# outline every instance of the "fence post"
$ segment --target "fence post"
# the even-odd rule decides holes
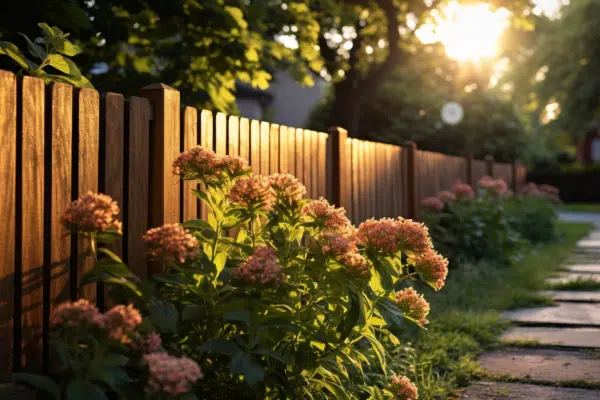
[[[153,122],[150,126],[150,150],[149,221],[150,227],[156,227],[168,223],[177,223],[180,219],[180,187],[177,176],[173,175],[171,167],[172,163],[177,157],[180,151],[180,92],[164,84],[152,84],[141,89],[141,95],[149,99],[153,109]],[[153,267],[150,272],[155,272]]]
[[[486,174],[493,178],[494,176],[494,157],[490,155],[486,155],[484,158],[485,163],[486,167]]]
[[[347,130],[341,127],[333,126],[328,129],[328,132],[331,137],[332,153],[332,190],[331,199],[332,203],[339,207],[343,207],[349,210],[350,188],[350,181],[347,174],[348,168],[348,161],[346,155],[346,142],[348,135]]]
[[[417,220],[418,218],[417,189],[417,159],[416,155],[417,151],[417,147],[416,143],[412,141],[407,141],[404,146],[406,153],[406,186],[405,190],[406,196],[406,218]]]
[[[473,155],[471,152],[467,152],[465,156],[466,170],[466,174],[465,176],[466,180],[465,182],[470,185],[473,185],[472,172]]]

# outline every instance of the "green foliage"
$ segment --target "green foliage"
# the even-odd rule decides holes
[[[584,291],[586,290],[591,291],[600,290],[600,282],[594,279],[584,278],[577,278],[579,279],[569,281],[562,283],[558,283],[548,284],[546,288],[553,290],[580,290]]]
[[[533,243],[548,242],[557,238],[556,226],[557,216],[554,204],[550,199],[541,197],[523,196],[515,196],[504,203],[505,212],[506,212],[510,226],[524,238]]]
[[[9,42],[0,41],[0,55],[5,55],[9,57],[18,64],[22,68],[19,73],[24,72],[32,76],[42,78],[46,83],[52,81],[68,83],[78,87],[93,88],[92,84],[89,81],[81,72],[75,63],[68,57],[72,57],[80,53],[81,49],[67,39],[69,33],[64,33],[57,27],[51,27],[44,23],[38,24],[43,33],[43,37],[38,37],[33,41],[24,34],[20,33],[26,41],[29,55],[37,61],[26,58],[16,45]],[[58,74],[52,71],[49,72],[45,67],[50,67],[63,74]]]
[[[436,247],[451,260],[451,265],[457,266],[466,263],[484,260],[493,260],[501,264],[512,262],[520,257],[524,243],[523,238],[512,226],[504,208],[504,200],[496,196],[483,194],[473,199],[460,199],[445,204],[445,208],[439,212],[422,212],[422,218],[429,227]]]

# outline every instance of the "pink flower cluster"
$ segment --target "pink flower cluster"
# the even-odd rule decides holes
[[[281,266],[276,262],[277,255],[272,247],[264,246],[256,247],[253,254],[249,257],[247,261],[234,270],[232,274],[232,279],[250,284],[257,284],[269,286],[276,286],[285,281],[286,277],[282,270]]]
[[[196,146],[180,154],[176,160],[172,164],[174,174],[181,176],[183,180],[199,179],[208,184],[216,184],[222,182],[223,178],[223,173],[227,173],[231,177],[239,176],[249,170],[246,161],[239,157],[231,156],[220,156],[215,153],[200,146]]]
[[[437,212],[441,211],[444,207],[444,202],[438,197],[432,196],[424,199],[423,200],[421,204],[422,208],[423,208],[430,211]]]
[[[122,234],[122,224],[118,219],[120,211],[118,204],[108,195],[89,192],[71,203],[64,212],[62,216],[61,221],[67,228],[74,232],[114,232],[120,235]]]
[[[53,311],[51,318],[51,325],[56,327],[63,326],[72,327],[81,326],[85,329],[96,328],[107,332],[107,336],[112,339],[124,344],[131,343],[131,338],[136,336],[135,330],[142,321],[141,313],[131,305],[126,306],[122,305],[117,305],[103,314],[99,312],[98,308],[85,299],[81,299],[74,302],[69,301],[61,304]]]
[[[142,321],[142,317],[138,310],[134,308],[132,304],[128,305],[129,306],[119,305],[115,306],[104,314],[105,324],[105,328],[108,329],[108,336],[113,339],[122,343],[126,344],[131,342],[131,337],[137,327]]]
[[[484,175],[478,182],[478,186],[482,189],[489,191],[497,195],[503,196],[507,194],[509,190],[508,191],[508,186],[506,182],[502,179],[494,179],[487,175]]]
[[[100,313],[97,307],[85,299],[81,299],[74,302],[68,301],[59,305],[52,313],[51,322],[51,326],[57,326],[66,325],[70,327],[74,327],[82,324],[87,327],[94,327],[104,329],[105,325],[104,315]]]
[[[356,252],[350,252],[341,256],[340,260],[344,265],[348,274],[352,276],[363,278],[370,276],[370,269],[371,267],[369,263],[363,256]]]
[[[533,197],[544,197],[549,199],[556,203],[560,203],[561,201],[559,195],[559,189],[551,185],[546,184],[538,185],[532,182],[526,182],[521,188],[519,192],[521,195]]]
[[[171,356],[166,353],[153,353],[144,355],[144,360],[148,368],[149,374],[146,389],[147,393],[161,393],[173,395],[179,395],[190,392],[194,384],[203,377],[202,371],[197,363],[188,357],[177,357]]]
[[[197,239],[179,224],[175,223],[173,224],[167,224],[157,228],[153,228],[147,231],[143,238],[146,245],[149,256],[153,259],[162,261],[166,263],[173,263],[177,262],[184,263],[186,259],[192,256],[199,243]]]
[[[463,183],[461,181],[457,181],[457,183],[451,189],[457,199],[472,199],[475,195],[475,193],[473,189],[469,184]]]
[[[417,254],[410,258],[411,262],[414,264],[416,272],[420,275],[422,279],[432,285],[436,290],[440,290],[444,286],[448,271],[448,260],[430,248],[430,249]]]
[[[270,211],[275,200],[274,193],[270,186],[268,179],[262,176],[253,176],[237,180],[230,190],[228,197],[231,202],[238,206],[253,209],[257,209],[265,211]]]
[[[438,195],[439,199],[445,203],[450,203],[456,200],[456,195],[450,191],[444,190],[445,191],[441,191]]]
[[[395,302],[399,309],[407,316],[416,320],[421,326],[428,323],[427,317],[430,310],[430,305],[424,298],[424,297],[417,292],[412,287],[397,292]]]
[[[162,340],[159,334],[155,332],[151,332],[150,334],[143,336],[139,336],[134,344],[135,348],[141,351],[146,354],[156,352],[160,350],[162,346]]]
[[[317,200],[313,200],[302,208],[302,214],[318,224],[326,231],[343,232],[351,228],[352,225],[346,215],[346,212],[344,208],[337,208],[329,203],[325,198],[321,197]]]
[[[327,231],[318,236],[318,240],[322,247],[321,247],[324,254],[336,257],[342,256],[348,253],[357,252],[355,235],[350,234],[346,235],[340,233]]]
[[[358,227],[358,243],[363,246],[387,253],[394,253],[400,250],[411,252],[421,252],[431,248],[432,244],[429,235],[428,229],[424,224],[416,222],[412,220],[399,217],[398,219],[384,218],[379,220],[371,219],[364,222]]]
[[[395,399],[400,400],[417,400],[419,396],[417,387],[411,382],[409,378],[402,376],[393,375],[391,380],[390,389],[395,395]]]
[[[306,193],[306,187],[300,183],[297,178],[290,174],[275,173],[269,176],[268,179],[269,184],[275,195],[276,201],[279,204],[286,207],[291,207],[299,201]]]

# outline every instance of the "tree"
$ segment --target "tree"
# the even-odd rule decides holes
[[[199,104],[208,100],[218,110],[231,111],[234,106],[235,81],[241,81],[263,89],[267,87],[271,78],[270,70],[275,67],[289,67],[296,77],[307,85],[311,83],[310,71],[319,71],[322,65],[317,47],[319,28],[315,11],[310,8],[309,0],[290,0],[283,3],[273,0],[266,7],[264,2],[239,0],[218,0],[208,1],[186,0],[120,0],[84,1],[44,0],[8,0],[0,17],[0,37],[4,40],[15,40],[18,32],[34,33],[37,22],[47,22],[69,32],[80,41],[85,53],[77,60],[85,71],[95,71],[92,81],[99,90],[113,90],[129,95],[138,93],[140,87],[151,82],[160,81],[178,88],[188,103]],[[293,27],[297,47],[291,48],[274,39],[287,27]]]

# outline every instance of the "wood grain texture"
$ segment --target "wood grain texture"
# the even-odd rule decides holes
[[[178,177],[173,174],[171,166],[173,161],[177,158],[180,150],[180,92],[164,84],[154,84],[141,89],[142,96],[149,99],[154,111],[154,122],[151,137],[151,148],[154,153],[150,155],[151,169],[150,200],[150,223],[152,227],[160,226],[167,223],[177,223],[180,219],[180,194]]]
[[[200,145],[207,150],[214,151],[213,119],[213,113],[207,110],[202,110],[200,118]],[[200,207],[200,218],[206,221],[208,217],[208,209],[206,205],[201,202]],[[202,184],[200,185],[201,189],[199,190],[204,190],[204,185]]]
[[[2,360],[0,367],[0,376],[5,376],[11,372],[13,367],[13,336],[14,312],[14,274],[15,266],[16,186],[17,132],[16,128],[17,122],[17,79],[12,73],[0,70],[0,200],[0,265],[0,336],[2,340],[0,347],[0,356]]]
[[[287,147],[288,161],[288,173],[289,173],[297,177],[295,172],[296,162],[296,129],[289,127],[287,129],[288,143]]]
[[[359,147],[359,143],[357,139],[350,139],[351,151],[351,157],[349,161],[351,173],[351,200],[352,204],[351,208],[352,212],[352,221],[357,225],[360,221],[360,209],[361,205],[360,200],[360,182],[359,178],[360,170]]]
[[[327,159],[326,161],[327,153],[327,143],[328,135],[319,131],[317,134],[317,150],[318,154],[317,177],[317,193],[319,197],[327,198]]]
[[[198,127],[197,110],[192,107],[185,107],[183,114],[182,137],[183,151],[191,149],[198,145]],[[182,182],[182,221],[185,221],[198,218],[200,205],[197,197],[192,192],[192,190],[197,189],[198,185],[196,181],[186,180]]]
[[[227,154],[234,156],[240,156],[240,137],[239,133],[240,123],[238,116],[230,116],[228,120],[228,145]]]
[[[219,112],[216,114],[215,125],[215,152],[220,155],[227,155],[227,118],[225,114]]]
[[[251,164],[253,174],[258,175],[261,173],[261,159],[260,126],[260,122],[256,120],[252,120],[250,124],[250,166]]]
[[[247,161],[250,162],[250,121],[246,118],[240,118],[240,125],[239,138],[240,142],[239,146],[239,155]]]
[[[284,126],[280,126],[279,131],[279,171],[282,173],[289,173],[289,155],[290,151],[289,144],[288,127]]]
[[[280,170],[279,163],[280,159],[279,136],[279,125],[275,124],[270,124],[270,132],[269,145],[270,143],[269,152],[269,174],[278,173]]]
[[[40,79],[29,77],[23,77],[22,81],[21,102],[22,106],[21,157],[22,162],[21,169],[21,229],[23,233],[21,241],[21,288],[22,292],[21,307],[21,366],[23,370],[34,372],[40,372],[42,368],[42,360],[40,356],[42,351],[43,310],[44,216],[45,207],[44,196],[45,96],[45,83]]]
[[[312,165],[313,161],[312,144],[312,134],[310,130],[303,130],[303,167],[302,171],[303,181],[307,189],[307,194],[308,198],[314,199],[315,195],[313,191],[312,176]]]
[[[368,185],[367,187],[368,180],[367,159],[366,148],[367,150],[366,141],[359,141],[359,166],[360,172],[359,176],[360,186],[359,194],[360,198],[360,212],[359,223],[367,219],[369,205],[368,204],[369,199],[368,192]]]
[[[51,143],[51,163],[49,171],[49,178],[51,182],[50,221],[50,265],[49,272],[51,277],[50,288],[50,313],[59,304],[67,300],[69,296],[70,282],[69,270],[71,246],[71,237],[60,221],[62,214],[71,202],[72,192],[72,118],[73,114],[72,109],[73,99],[72,86],[60,83],[54,83],[49,86],[51,102],[51,111],[49,136],[45,139]]]
[[[318,134],[315,130],[310,132],[311,142],[311,179],[313,198],[319,198],[319,185],[318,178],[319,176],[318,171],[319,165]]]
[[[89,192],[98,192],[99,160],[99,144],[100,102],[98,91],[89,89],[77,89],[75,95],[78,106],[78,125],[77,129],[79,150],[77,163],[78,185],[77,198],[82,196]],[[78,237],[77,253],[77,288],[83,276],[94,267],[94,259],[90,255],[90,245],[89,240]],[[96,284],[88,284],[79,290],[79,296],[95,303],[97,295]],[[78,293],[71,293],[72,297],[76,297]]]
[[[333,175],[334,171],[333,165],[334,159],[334,146],[333,137],[330,133],[327,137],[326,146],[326,177],[327,175],[326,182],[326,196],[330,201],[330,202],[334,203]],[[346,189],[350,191],[350,172],[349,168],[350,168],[349,162],[346,162],[346,165],[341,167],[346,169],[346,185],[347,185]],[[350,160],[351,152],[351,143],[346,137],[346,161]],[[351,213],[350,199],[347,199],[346,205],[348,206],[349,218]]]
[[[124,99],[121,94],[113,93],[104,93],[101,97],[101,127],[104,126],[104,132],[101,132],[101,137],[104,135],[105,156],[103,161],[104,173],[104,182],[99,182],[100,187],[104,186],[103,191],[119,203],[121,210],[120,218],[122,220],[124,213],[123,207],[126,207],[124,195],[124,152],[125,108]],[[123,255],[122,240],[117,240],[108,247],[118,255]]]
[[[142,279],[147,277],[148,267],[145,254],[145,247],[142,236],[147,231],[149,219],[150,151],[150,121],[152,117],[152,109],[148,99],[140,97],[131,97],[128,102],[129,122],[129,131],[127,149],[129,155],[127,169],[128,167],[127,197],[128,201],[127,208],[127,253],[127,261],[133,273]]]
[[[265,176],[269,174],[270,160],[270,128],[269,123],[263,121],[260,124],[260,174]]]
[[[302,129],[295,129],[295,175],[300,182],[306,185],[304,178],[304,133]],[[307,192],[306,197],[309,197],[308,190],[309,189],[307,186]]]

